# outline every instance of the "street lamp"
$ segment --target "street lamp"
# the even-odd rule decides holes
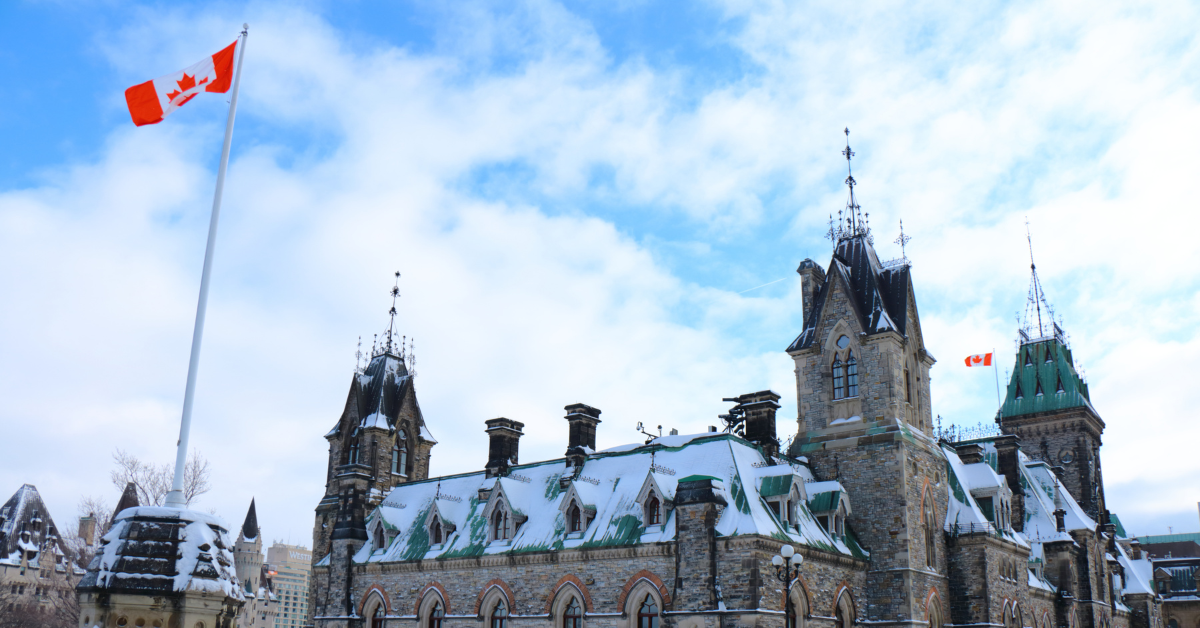
[[[772,557],[771,562],[776,568],[777,578],[785,585],[785,628],[796,628],[793,623],[795,616],[792,598],[790,593],[791,585],[798,575],[799,568],[804,558],[795,552],[794,548],[789,544],[785,544],[780,549],[779,554]]]

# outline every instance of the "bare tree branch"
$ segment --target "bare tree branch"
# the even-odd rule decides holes
[[[173,466],[165,463],[160,465],[146,462],[118,448],[113,455],[115,467],[111,474],[111,479],[117,490],[123,490],[127,483],[133,483],[138,493],[139,503],[146,506],[162,506],[165,502],[167,494],[171,489],[174,473]],[[194,449],[185,467],[183,491],[186,505],[190,505],[197,498],[210,490],[210,469],[208,461]]]

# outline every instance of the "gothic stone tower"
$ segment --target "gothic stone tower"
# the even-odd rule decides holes
[[[393,302],[392,317],[381,347],[374,348],[367,367],[353,375],[343,413],[334,427],[325,436],[329,444],[325,497],[317,505],[312,557],[315,563],[331,552],[331,537],[367,539],[362,517],[379,503],[391,488],[401,483],[428,478],[430,452],[436,441],[426,427],[415,391],[411,349],[406,349],[401,342],[395,342],[393,329],[396,310]],[[399,296],[398,288],[393,288],[393,298]]]
[[[797,271],[802,276],[805,329],[786,350],[795,362],[799,413],[799,432],[826,428],[834,421],[858,416],[867,422],[897,418],[928,435],[932,432],[929,390],[929,369],[936,361],[924,348],[909,266],[906,262],[881,264],[872,246],[869,232],[839,237],[827,274],[811,258],[803,261]]]
[[[827,271],[808,258],[797,269],[803,280],[804,329],[787,350],[795,362],[799,413],[798,433],[787,453],[793,458],[804,456],[819,481],[838,481],[851,498],[851,511],[844,514],[848,529],[871,553],[871,566],[860,607],[867,610],[863,620],[897,626],[922,626],[930,623],[928,599],[948,600],[946,543],[942,529],[947,507],[946,462],[931,435],[929,371],[935,361],[924,346],[908,260],[880,263],[854,197],[854,180],[851,175],[847,219],[830,232],[837,243]],[[949,617],[944,609],[936,616]]]
[[[1021,448],[1028,456],[1062,468],[1058,475],[1085,512],[1100,524],[1108,523],[1099,453],[1105,424],[1091,403],[1087,384],[1078,373],[1060,325],[1053,321],[1053,314],[1044,297],[1036,271],[1036,266],[1031,262],[1032,277],[1025,317],[1019,333],[1020,341],[1005,399],[997,419],[1004,433],[1020,437]]]

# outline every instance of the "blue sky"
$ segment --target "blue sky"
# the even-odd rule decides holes
[[[1197,427],[1187,385],[1200,374],[1195,230],[1200,158],[1200,15],[1192,4],[869,2],[851,6],[723,0],[684,2],[500,2],[205,3],[17,2],[0,6],[0,66],[7,83],[0,113],[0,280],[0,423],[22,448],[0,460],[0,492],[34,482],[60,519],[71,519],[78,495],[116,495],[104,475],[115,447],[164,462],[172,456],[206,226],[226,104],[219,96],[198,97],[160,126],[133,128],[122,98],[125,87],[187,66],[231,42],[245,21],[251,29],[197,399],[195,443],[215,464],[214,490],[202,504],[235,521],[254,495],[267,537],[307,541],[325,464],[324,435],[342,408],[358,338],[383,331],[393,270],[403,271],[400,329],[417,340],[420,403],[435,435],[434,473],[474,470],[484,463],[484,419],[506,415],[534,426],[522,443],[523,460],[557,457],[564,447],[563,405],[581,401],[604,409],[600,445],[629,442],[639,421],[701,432],[725,408],[719,398],[770,386],[784,395],[782,436],[796,414],[790,361],[782,351],[800,330],[799,261],[828,262],[827,221],[845,202],[842,128],[850,126],[860,203],[868,213],[881,257],[897,257],[898,220],[904,218],[926,342],[939,362],[933,371],[934,412],[960,425],[987,422],[996,408],[993,377],[962,368],[962,356],[995,348],[1008,365],[1028,283],[1027,218],[1045,289],[1064,321],[1106,427],[1104,462],[1110,505],[1137,534],[1197,528]],[[46,466],[47,453],[74,463]]]

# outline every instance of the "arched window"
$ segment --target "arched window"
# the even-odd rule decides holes
[[[562,628],[582,628],[582,613],[577,599],[572,598],[564,613]]]
[[[382,605],[376,607],[371,617],[371,628],[384,628],[384,609]]]
[[[427,628],[442,628],[442,622],[444,615],[444,610],[439,602],[435,602],[433,608],[431,609]]]
[[[507,539],[508,516],[507,512],[502,508],[497,508],[492,518],[493,534],[493,538],[497,540]]]
[[[858,395],[858,383],[857,362],[852,352],[849,352],[846,364],[846,386],[847,390],[846,397],[854,397]]]
[[[659,628],[659,611],[656,602],[652,596],[648,593],[638,611],[637,617],[638,621],[637,628]]]
[[[928,601],[927,613],[928,621],[928,628],[942,628],[943,626],[940,610],[937,605],[938,601],[938,597],[934,597]]]
[[[392,472],[406,477],[408,473],[408,459],[407,432],[403,429],[399,429],[397,436],[397,441],[393,448],[393,465]]]
[[[835,610],[835,628],[851,628],[852,614],[848,608],[848,604],[843,596],[839,602]]]
[[[843,364],[839,358],[835,357],[832,364],[833,384],[833,398],[837,400],[845,397],[845,384],[844,368]]]
[[[443,542],[443,529],[439,517],[435,515],[430,530],[431,543],[435,544],[439,544]]]
[[[491,616],[491,623],[490,628],[506,628],[508,612],[503,601],[498,601],[493,609]]]
[[[905,386],[905,401],[911,403],[912,399],[911,390],[911,382],[909,370],[905,368],[904,372]]]
[[[374,544],[373,549],[376,550],[382,549],[387,546],[386,537],[386,531],[382,522],[377,524],[375,532]]]
[[[568,511],[569,527],[569,532],[578,532],[582,530],[582,518],[581,511],[578,504],[572,504]]]
[[[936,564],[936,516],[933,501],[932,492],[927,491],[925,496],[924,513],[924,527],[926,562],[927,567],[933,568]]]
[[[661,504],[657,496],[653,494],[651,494],[647,501],[646,511],[647,509],[646,525],[658,525],[662,523],[661,510]]]

